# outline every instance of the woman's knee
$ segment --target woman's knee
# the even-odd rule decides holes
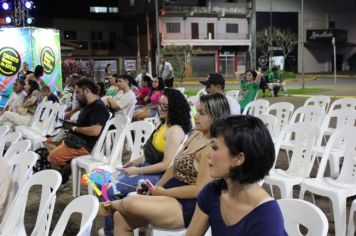
[[[131,195],[121,200],[121,202],[119,210],[122,213],[135,213],[137,212],[139,203],[141,196],[137,195]]]

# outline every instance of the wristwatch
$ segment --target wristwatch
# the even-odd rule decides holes
[[[74,133],[75,131],[77,127],[78,126],[74,126],[73,125],[72,130]]]

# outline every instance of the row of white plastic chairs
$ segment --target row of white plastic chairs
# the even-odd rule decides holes
[[[8,197],[9,201],[0,226],[0,235],[27,235],[25,230],[24,221],[24,217],[29,191],[33,185],[42,185],[42,192],[38,212],[35,225],[31,235],[48,235],[50,227],[56,197],[56,193],[62,181],[61,175],[56,170],[47,170],[39,172],[32,176],[33,168],[39,157],[36,153],[29,151],[31,147],[31,140],[20,140],[23,136],[18,132],[9,132],[9,128],[5,125],[0,127],[0,158],[4,158],[5,163],[7,164],[12,175],[12,187]],[[63,235],[65,228],[72,213],[77,212],[82,213],[81,228],[77,235],[90,235],[91,227],[93,221],[97,213],[99,205],[97,198],[93,196],[83,196],[72,201],[63,212],[54,229],[52,235]],[[92,208],[86,208],[87,204],[91,204]],[[6,152],[3,151],[7,148]]]

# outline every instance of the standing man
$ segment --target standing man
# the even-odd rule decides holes
[[[28,63],[27,62],[23,62],[22,66],[22,70],[18,72],[17,78],[20,78],[25,79],[28,71],[29,71],[28,67]]]
[[[0,116],[6,111],[17,112],[18,108],[21,107],[22,107],[23,101],[26,95],[25,90],[24,92],[25,81],[22,79],[16,79],[16,80],[13,86],[13,91],[14,91],[10,96],[5,105],[5,108],[0,112]]]
[[[95,83],[91,79],[85,78],[78,81],[75,86],[75,94],[79,103],[80,103],[82,108],[80,111],[77,122],[77,126],[72,127],[70,132],[73,136],[71,145],[66,139],[58,146],[53,148],[53,145],[45,145],[49,153],[48,160],[54,168],[61,168],[65,166],[68,166],[71,160],[79,156],[87,155],[91,152],[99,137],[109,117],[109,113],[103,102],[98,96],[98,89]],[[68,180],[69,175],[63,175],[63,184]],[[77,144],[73,146],[73,142]]]
[[[230,108],[230,114],[234,115],[241,114],[241,109],[239,104],[236,100],[229,96],[226,96],[224,91],[225,85],[225,80],[223,76],[221,74],[217,73],[211,73],[206,81],[200,81],[200,83],[206,86],[206,90],[208,94],[217,93],[218,93],[225,96],[229,104]]]
[[[142,67],[141,72],[141,73],[136,76],[135,80],[139,86],[141,82],[141,81],[143,77],[143,76],[147,76],[150,77],[151,81],[153,81],[153,78],[151,74],[147,72],[147,68],[146,67]]]
[[[174,76],[173,69],[172,65],[168,62],[166,62],[164,58],[161,58],[161,63],[159,69],[159,75],[164,81],[165,86],[169,88],[173,87],[174,81]]]

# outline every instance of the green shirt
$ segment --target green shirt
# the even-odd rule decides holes
[[[269,71],[268,78],[270,83],[277,82],[282,82],[283,80],[281,74],[277,72],[278,73],[273,72],[272,70],[270,73]]]
[[[249,103],[254,100],[259,88],[259,86],[258,84],[254,82],[250,83],[246,83],[248,82],[244,80],[241,83],[240,87],[241,89],[239,95],[239,102],[241,109],[244,109],[248,103]]]
[[[110,86],[107,90],[106,92],[106,96],[109,96],[114,97],[117,93],[117,88],[115,86]]]

